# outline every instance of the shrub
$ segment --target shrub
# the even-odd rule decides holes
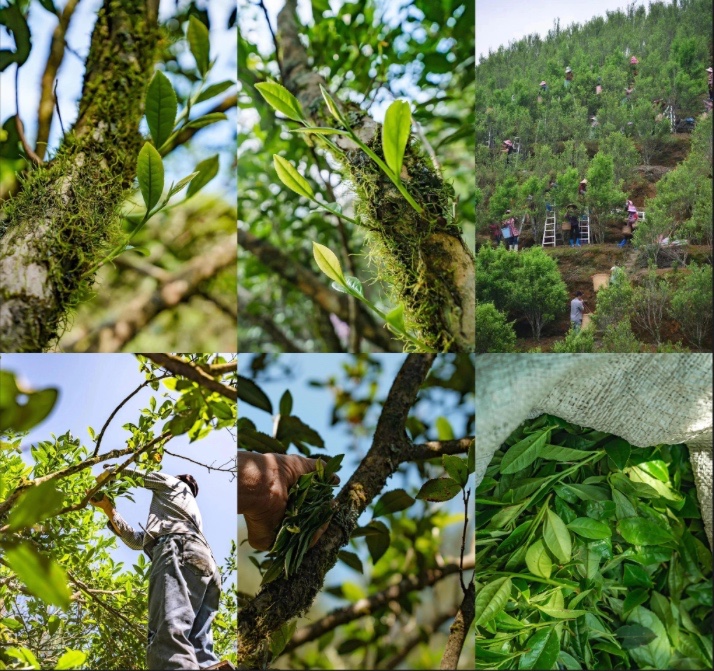
[[[622,321],[610,325],[606,330],[602,340],[601,351],[609,353],[637,353],[641,351],[642,344],[637,339],[632,330],[629,317],[625,317]]]
[[[651,266],[642,285],[633,290],[631,309],[631,318],[635,325],[650,334],[657,344],[661,344],[661,327],[664,316],[668,310],[671,297],[671,288],[666,280],[657,278],[655,267]]]
[[[516,338],[512,323],[507,321],[506,315],[496,309],[493,303],[482,303],[477,305],[475,313],[476,324],[475,339],[477,353],[510,352],[515,351],[515,342]]]
[[[543,251],[541,247],[533,247],[515,256],[519,256],[519,264],[513,272],[513,285],[510,297],[510,306],[515,313],[524,315],[528,321],[535,338],[539,339],[544,325],[551,321],[567,307],[567,288],[561,277],[555,260]]]
[[[608,286],[600,289],[597,294],[597,300],[596,311],[593,316],[593,320],[598,330],[607,331],[614,328],[622,321],[629,316],[632,302],[633,289],[625,272],[621,269],[616,273]]]
[[[708,265],[700,267],[693,263],[690,267],[690,272],[683,280],[680,285],[673,293],[671,299],[670,314],[679,324],[682,332],[687,340],[701,350],[707,336],[712,332],[713,314],[712,267]]]
[[[594,350],[594,334],[591,328],[575,330],[571,327],[563,340],[555,343],[552,350],[555,353],[592,353]]]
[[[512,284],[515,270],[519,263],[521,255],[508,251],[502,244],[495,248],[484,245],[480,249],[476,257],[475,269],[476,277],[476,300],[480,303],[492,303],[496,309],[507,313],[510,303],[510,297],[513,290]]]

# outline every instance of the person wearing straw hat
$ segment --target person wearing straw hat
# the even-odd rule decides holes
[[[510,154],[515,150],[512,140],[508,139],[503,142],[503,147],[501,151],[506,154],[506,164],[509,165],[509,160]]]
[[[708,74],[708,83],[709,99],[710,101],[714,100],[713,94],[714,88],[714,80],[713,76],[714,72],[711,66],[706,70]]]

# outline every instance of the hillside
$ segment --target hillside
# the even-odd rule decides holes
[[[643,286],[660,287],[659,329],[639,329],[603,316],[588,336],[595,351],[614,351],[602,324],[628,332],[629,349],[710,348],[712,342],[693,341],[677,319],[688,321],[669,273],[646,272],[649,264],[654,269],[679,268],[695,261],[711,277],[712,213],[712,148],[710,68],[712,49],[712,7],[708,1],[694,0],[610,12],[583,25],[560,26],[559,20],[544,39],[534,34],[491,53],[477,65],[477,299],[481,305],[491,301],[500,314],[500,324],[483,323],[478,351],[506,351],[511,341],[516,350],[571,347],[578,351],[592,351],[582,336],[561,342],[570,327],[569,302],[577,290],[592,294],[592,274],[622,268],[637,300],[652,303]],[[511,217],[519,232],[517,258],[505,262],[512,271],[495,290],[501,265],[488,250],[498,244],[495,235]],[[589,226],[589,251],[586,231],[578,232],[584,247],[569,249],[571,233],[561,228],[569,210]],[[626,228],[628,199],[640,212],[633,236]],[[690,310],[711,304],[711,288],[705,296],[695,296]],[[518,285],[517,277],[531,278],[529,286]],[[507,331],[509,321],[513,323],[515,343]],[[595,296],[591,295],[588,310],[596,308]],[[635,304],[629,306],[635,313],[644,306]],[[711,306],[703,317],[711,322]]]

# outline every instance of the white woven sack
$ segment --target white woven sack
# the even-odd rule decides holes
[[[480,483],[494,453],[516,427],[526,419],[548,413],[578,425],[614,434],[639,447],[684,443],[688,445],[702,515],[710,546],[714,547],[712,540],[712,354],[482,354],[476,358],[476,484]]]

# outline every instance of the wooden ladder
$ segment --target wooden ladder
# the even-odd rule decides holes
[[[551,209],[546,211],[546,217],[542,242],[542,246],[544,247],[548,245],[556,246],[556,219],[555,210]]]
[[[580,240],[581,244],[590,244],[590,219],[589,210],[585,210],[587,211],[579,217],[579,230]]]

